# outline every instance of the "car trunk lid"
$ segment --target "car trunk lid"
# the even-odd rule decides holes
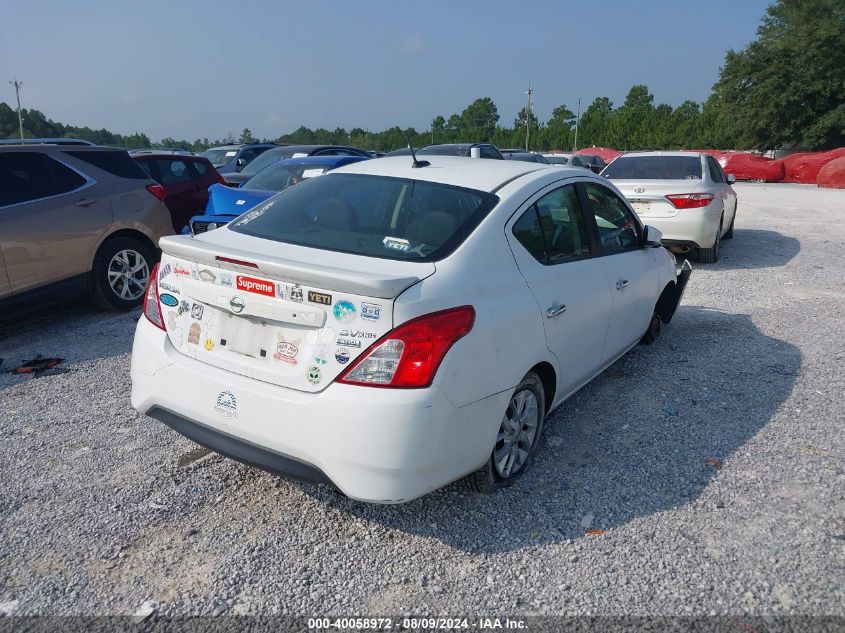
[[[169,339],[178,351],[199,361],[272,384],[308,392],[321,391],[374,342],[393,327],[393,297],[436,270],[431,263],[391,261],[289,245],[235,233],[223,227],[197,238],[182,236],[163,237],[159,279],[161,306]],[[214,234],[226,231],[225,244]]]
[[[673,205],[666,197],[667,195],[697,193],[701,187],[702,181],[698,179],[678,180],[614,180],[613,183],[631,203],[638,215],[645,220],[652,218],[667,218],[676,216],[680,210]]]

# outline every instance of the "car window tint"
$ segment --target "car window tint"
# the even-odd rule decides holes
[[[72,191],[84,185],[86,181],[82,176],[58,162],[39,153],[31,152],[0,153],[0,206],[4,206],[48,197]]]
[[[724,182],[721,171],[718,164],[716,162],[712,157],[708,156],[707,159],[708,168],[710,173],[711,180],[716,183],[720,183]]]
[[[55,194],[66,193],[78,189],[87,183],[86,179],[78,173],[67,166],[52,158],[45,156],[45,159],[52,174],[53,178]]]
[[[157,166],[160,177],[160,184],[166,186],[191,181],[191,175],[186,162],[181,160],[171,160],[161,159],[156,161]]]
[[[624,202],[612,191],[606,187],[597,184],[589,183],[585,185],[587,195],[596,223],[604,254],[617,253],[641,248],[638,231],[638,224],[633,214]]]
[[[136,161],[137,163],[147,175],[152,179],[156,179],[152,172],[151,162],[147,161]]]
[[[201,177],[205,175],[208,170],[209,165],[205,162],[194,160],[196,161],[190,161],[195,170],[197,174]]]
[[[139,166],[135,161],[131,159],[125,150],[103,151],[69,151],[65,150],[63,153],[90,164],[113,175],[123,178],[142,180],[148,180],[149,176]]]
[[[548,193],[535,203],[545,236],[547,247],[548,263],[555,263],[565,260],[590,255],[588,234],[584,222],[576,191],[573,185],[568,185]]]
[[[688,156],[620,156],[607,167],[603,175],[613,179],[648,179],[671,180],[700,180],[702,176],[701,158],[695,154]]]
[[[517,221],[513,224],[512,232],[515,237],[525,249],[541,263],[546,263],[548,260],[545,248],[545,241],[543,231],[541,227],[539,215],[535,206],[533,204],[528,210],[523,213]]]
[[[244,215],[230,226],[233,231],[277,241],[322,249],[389,259],[420,261],[436,261],[451,254],[470,234],[498,201],[495,195],[485,192],[409,179],[360,174],[331,174],[311,178],[274,196]]]
[[[526,211],[514,225],[512,232],[519,242],[539,261],[544,264],[556,264],[564,261],[590,255],[589,238],[574,185],[568,185],[559,188],[543,196]]]

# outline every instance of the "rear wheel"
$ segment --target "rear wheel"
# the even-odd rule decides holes
[[[715,263],[719,260],[720,254],[720,246],[722,230],[722,223],[723,219],[720,219],[720,222],[716,234],[713,246],[709,248],[699,248],[698,253],[698,260],[702,263]]]
[[[656,341],[662,329],[662,321],[660,315],[655,311],[652,316],[649,326],[644,335],[642,336],[641,341],[643,344],[650,345]]]
[[[147,286],[156,258],[154,250],[139,240],[129,237],[119,236],[108,240],[102,245],[96,255],[92,269],[92,280],[93,298],[97,306],[102,309],[116,311],[132,309],[140,304]]]
[[[465,478],[465,484],[473,491],[488,494],[510,485],[527,470],[536,452],[545,417],[545,403],[542,383],[535,373],[529,372],[516,388],[503,416],[492,452],[485,465]]]

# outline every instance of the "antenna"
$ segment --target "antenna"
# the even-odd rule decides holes
[[[411,143],[411,140],[409,135],[406,130],[405,133],[408,144],[407,146],[411,153],[413,161],[412,164],[412,168],[417,168],[429,166],[431,162],[425,161],[418,161]]]

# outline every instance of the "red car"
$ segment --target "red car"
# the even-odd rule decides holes
[[[134,155],[132,157],[152,179],[162,185],[164,192],[163,201],[170,212],[174,229],[177,233],[188,224],[190,218],[203,212],[208,202],[208,187],[216,183],[226,183],[207,158],[196,156],[151,153]]]

